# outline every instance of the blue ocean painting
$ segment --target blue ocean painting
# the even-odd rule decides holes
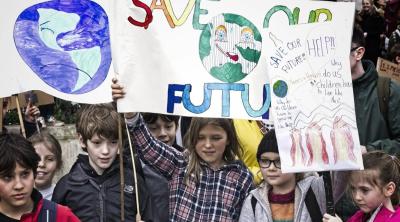
[[[109,32],[109,24],[107,14],[99,4],[88,0],[55,0],[37,4],[25,9],[18,17],[15,23],[14,30],[14,41],[17,49],[20,55],[25,62],[45,83],[59,91],[70,94],[81,94],[89,92],[95,89],[106,79],[111,63],[111,54]]]

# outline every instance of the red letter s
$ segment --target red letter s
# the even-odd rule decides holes
[[[146,29],[147,29],[149,25],[152,21],[153,18],[151,9],[144,3],[138,0],[132,0],[132,3],[136,6],[145,10],[146,14],[146,16],[144,22],[140,22],[134,19],[130,16],[128,17],[128,21],[132,24],[136,26],[143,27]]]

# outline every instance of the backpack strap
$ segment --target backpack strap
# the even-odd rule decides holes
[[[396,44],[400,38],[400,33],[399,29],[397,29],[394,31],[397,38],[396,41]]]
[[[255,218],[255,208],[257,203],[257,199],[253,196],[251,198],[251,204],[254,216]]]
[[[53,202],[46,199],[43,199],[43,204],[39,214],[38,221],[39,222],[56,222],[57,208],[57,204]]]
[[[391,132],[390,132],[388,116],[389,105],[390,89],[390,85],[391,79],[387,77],[385,77],[379,76],[377,82],[377,89],[379,104],[380,111],[381,113],[384,118],[389,134],[389,136],[391,136]]]
[[[310,187],[307,192],[306,194],[305,201],[306,206],[311,218],[311,221],[314,222],[318,222],[322,221],[322,214],[314,193],[311,187]]]

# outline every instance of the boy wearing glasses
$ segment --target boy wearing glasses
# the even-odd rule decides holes
[[[275,131],[273,128],[265,135],[258,146],[257,157],[263,179],[263,181],[258,188],[252,191],[246,199],[241,211],[239,222],[254,222],[293,221],[297,221],[308,222],[315,221],[315,214],[319,212],[319,216],[318,221],[322,221],[322,214],[326,211],[325,206],[325,192],[322,177],[309,176],[304,178],[304,175],[300,173],[289,173],[283,174],[281,171],[281,165]],[[309,198],[309,196],[314,196],[314,198]]]
[[[169,193],[168,180],[161,174],[150,166],[142,162],[143,172],[145,177],[148,190],[151,195],[153,207],[153,222],[159,222],[168,221],[169,215]],[[171,146],[182,153],[185,150],[176,143],[176,133],[178,126],[179,116],[168,115],[152,113],[142,113],[142,117],[150,132],[155,138],[164,143]]]

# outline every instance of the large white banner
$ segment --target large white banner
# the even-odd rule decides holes
[[[266,30],[265,34],[270,37],[265,39],[272,48],[266,52],[272,88],[272,107],[279,148],[281,154],[282,170],[286,172],[316,171],[350,169],[362,169],[362,160],[355,114],[349,56],[351,38],[352,24],[350,20],[345,23],[332,22],[308,24],[282,29],[276,27]]]
[[[0,7],[1,18],[0,23],[1,30],[0,35],[0,55],[1,59],[0,74],[1,78],[0,85],[0,97],[10,96],[12,94],[33,90],[40,90],[60,98],[73,101],[87,103],[111,102],[110,80],[112,76],[109,72],[113,70],[111,63],[111,55],[108,5],[112,1],[104,0],[93,1],[85,0],[62,0],[50,1],[28,0],[14,0],[7,2],[7,6]]]
[[[267,54],[274,46],[266,41],[269,37],[262,33],[274,27],[286,30],[289,26],[334,20],[340,26],[344,25],[349,26],[354,14],[354,4],[310,1],[268,1],[256,0],[236,1],[224,0],[216,1],[206,0],[172,1],[168,0],[154,1],[149,0],[143,1],[119,0],[114,2],[110,26],[114,66],[121,82],[127,90],[127,97],[118,104],[119,111],[141,111],[196,116],[240,118],[256,119],[267,118],[271,99],[267,66],[268,61]],[[347,35],[351,35],[350,30],[346,29]],[[291,33],[295,36],[299,33]]]

